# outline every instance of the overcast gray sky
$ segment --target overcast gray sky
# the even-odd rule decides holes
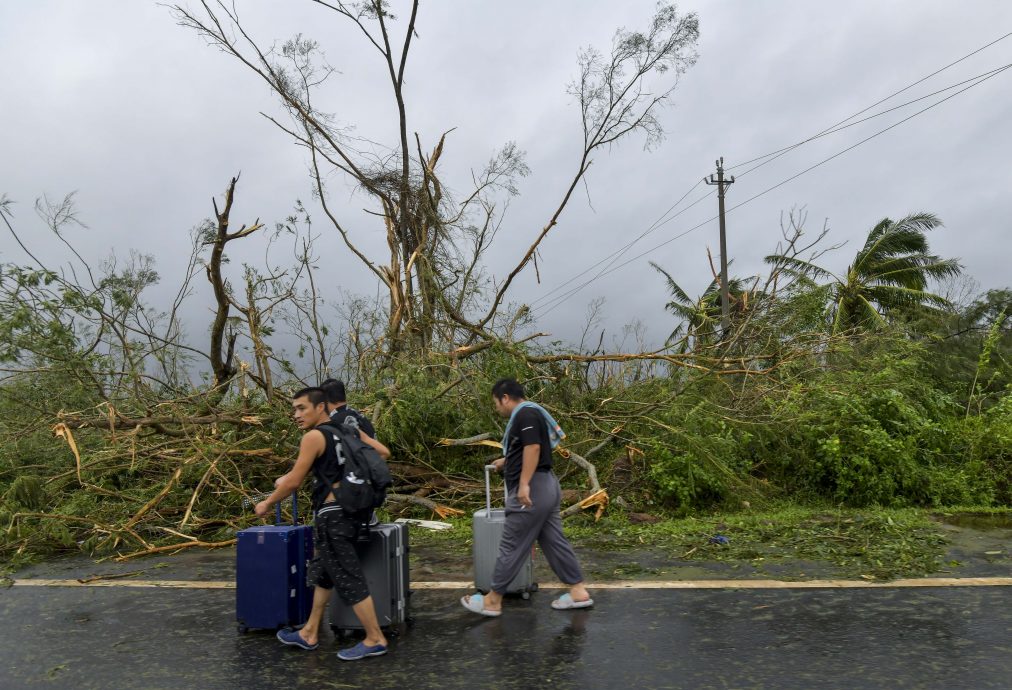
[[[267,89],[249,71],[177,25],[166,8],[140,0],[8,0],[0,4],[0,68],[3,87],[0,114],[0,191],[15,200],[15,223],[32,245],[55,259],[61,255],[31,210],[35,197],[76,191],[80,217],[89,226],[72,237],[92,260],[133,249],[155,255],[165,286],[153,297],[169,301],[187,256],[189,229],[211,214],[210,197],[221,194],[231,174],[243,171],[232,222],[281,221],[299,198],[315,213],[303,152],[258,113],[278,111]],[[597,158],[582,189],[542,247],[539,286],[530,267],[517,283],[511,299],[535,304],[540,329],[564,339],[578,340],[591,299],[605,297],[603,323],[613,332],[637,318],[657,340],[672,329],[662,277],[647,266],[648,258],[664,266],[691,295],[702,291],[710,279],[705,250],[718,248],[716,220],[673,239],[716,215],[713,196],[646,235],[619,261],[650,253],[598,279],[549,312],[551,292],[648,229],[723,156],[729,167],[811,136],[1012,30],[1012,3],[1000,1],[873,0],[832,4],[807,0],[696,2],[678,4],[701,17],[700,61],[688,71],[660,118],[668,137],[653,152],[643,152],[642,139],[630,138]],[[430,146],[452,126],[443,158],[445,176],[458,190],[503,142],[515,140],[531,166],[490,257],[490,272],[502,278],[550,216],[579,160],[579,113],[564,87],[577,73],[576,55],[581,46],[607,48],[616,27],[642,28],[655,9],[652,0],[487,2],[443,0],[422,2],[407,80],[409,126]],[[835,270],[843,268],[875,221],[923,210],[938,214],[946,225],[929,238],[936,253],[959,258],[983,289],[1008,285],[1012,84],[1010,69],[745,205],[728,215],[728,245],[735,275],[755,275],[780,238],[779,215],[794,206],[806,206],[811,232],[828,222],[831,241],[849,244],[823,261]],[[301,33],[317,40],[337,69],[325,107],[370,139],[395,143],[392,95],[380,65],[353,28],[307,1],[236,0],[249,32],[265,44]],[[805,145],[736,181],[729,191],[728,206],[738,204],[946,96],[950,91]],[[865,114],[900,104],[1012,62],[1011,36]],[[333,285],[361,294],[375,294],[376,285],[333,241]],[[380,259],[386,242],[378,220],[358,211],[349,225],[359,242]],[[193,333],[204,333],[210,289],[200,283],[192,305]],[[0,234],[0,261],[24,261],[11,236]],[[239,249],[233,263],[262,261],[262,246],[249,243]],[[701,184],[675,212],[712,189]],[[351,209],[364,205],[346,192]]]

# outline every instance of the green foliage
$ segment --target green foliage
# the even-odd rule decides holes
[[[45,506],[47,501],[43,481],[39,476],[27,474],[23,474],[16,477],[8,490],[7,497],[9,501],[30,511],[40,510]]]
[[[951,397],[934,388],[924,374],[922,349],[901,340],[882,339],[871,345],[836,355],[838,369],[826,371],[774,402],[776,412],[786,424],[767,427],[753,438],[753,453],[762,460],[763,474],[792,494],[817,496],[848,505],[943,505],[967,502],[989,504],[995,499],[995,477],[984,464],[964,453],[953,452],[953,444],[965,443],[967,429],[959,425],[959,407]]]
[[[505,424],[491,406],[490,387],[500,377],[514,377],[563,424],[568,450],[588,456],[615,505],[667,515],[691,515],[710,510],[763,509],[785,501],[822,507],[1012,506],[1012,333],[1007,314],[1009,291],[993,291],[964,311],[934,309],[926,279],[953,272],[955,265],[927,254],[923,234],[934,218],[920,216],[875,226],[859,258],[858,280],[885,317],[877,327],[834,336],[831,315],[840,316],[841,285],[814,283],[819,271],[779,258],[780,265],[796,268],[762,287],[734,286],[733,343],[720,342],[712,326],[720,318],[715,285],[695,304],[666,273],[674,301],[667,308],[688,320],[692,341],[669,361],[581,361],[559,342],[544,346],[503,341],[474,343],[478,351],[449,355],[428,351],[361,359],[349,401],[372,416],[381,440],[391,448],[403,481],[396,489],[465,510],[479,503],[482,466],[498,453],[487,445],[440,444],[440,440],[481,436],[496,441]],[[140,293],[158,279],[150,260],[140,259],[102,277],[94,294],[73,289],[50,273],[3,266],[0,358],[15,369],[0,388],[0,556],[13,561],[71,549],[106,555],[179,541],[179,534],[207,541],[225,540],[255,520],[242,498],[268,489],[294,458],[301,432],[292,425],[282,390],[303,384],[292,362],[276,361],[273,396],[245,375],[219,398],[191,380],[178,347],[95,340],[94,323],[122,311],[142,320],[153,314]],[[831,526],[820,516],[805,529],[846,546],[832,555],[877,575],[890,571],[871,533],[895,548],[894,558],[908,571],[926,568],[927,537],[906,554],[895,530],[916,529],[893,514],[861,519],[862,536],[849,533],[846,520]],[[743,517],[732,554],[773,553],[754,544],[784,545],[786,536]],[[565,488],[584,495],[589,486],[586,471],[559,455],[555,464]],[[52,435],[53,425],[69,415],[92,420],[74,430],[82,469],[65,441]],[[109,433],[106,416],[173,419]],[[596,529],[620,540],[628,528],[606,521]],[[815,540],[790,548],[818,557]],[[233,420],[219,423],[185,421],[210,415]],[[882,277],[889,265],[901,273],[900,283]],[[270,321],[259,335],[271,340]],[[430,518],[427,508],[406,508]]]
[[[652,495],[679,512],[777,495],[791,496],[800,501],[823,501],[852,506],[924,506],[1009,504],[1009,477],[1012,473],[1012,431],[1008,410],[1012,408],[1012,395],[1006,394],[999,403],[979,416],[965,416],[962,404],[931,381],[927,361],[931,354],[921,345],[882,333],[846,343],[789,372],[775,385],[763,380],[762,394],[730,398],[724,385],[693,386],[675,398],[650,421],[637,428],[637,442],[648,458],[646,475],[655,491]]]
[[[713,414],[713,409],[703,400],[681,415],[670,409],[664,415],[679,425],[670,427],[643,445],[650,462],[648,476],[656,487],[658,497],[683,513],[692,508],[720,503],[730,498],[734,491],[742,487],[743,470],[748,470],[740,451],[747,439],[724,420]]]

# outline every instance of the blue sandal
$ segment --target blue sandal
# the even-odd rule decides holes
[[[290,628],[286,628],[278,631],[276,636],[278,640],[287,645],[295,646],[308,651],[314,650],[319,646],[318,642],[311,645],[302,638],[298,631]]]
[[[368,657],[385,655],[387,652],[387,646],[383,645],[367,646],[364,642],[361,642],[350,648],[342,650],[337,654],[338,658],[345,661],[358,660]]]

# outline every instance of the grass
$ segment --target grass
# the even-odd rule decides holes
[[[938,522],[939,517],[958,525],[957,517],[987,517],[984,527],[1008,525],[1012,518],[1012,508],[961,506],[938,509],[849,509],[787,505],[762,511],[701,513],[690,517],[668,518],[654,524],[632,523],[624,512],[612,509],[597,523],[588,514],[565,521],[566,535],[584,555],[602,554],[621,555],[621,564],[608,565],[606,579],[640,579],[669,574],[671,566],[701,566],[715,562],[780,579],[814,576],[810,565],[820,565],[838,577],[884,580],[930,574],[943,568],[947,542]],[[414,529],[411,534],[412,545],[430,547],[438,553],[469,559],[472,546],[470,516],[448,519],[454,526],[453,530],[437,531]],[[40,558],[23,556],[0,566],[0,587],[8,585],[8,575],[19,566]],[[710,538],[719,534],[729,539],[727,544],[710,543]],[[595,578],[606,574],[592,571]],[[384,521],[394,516],[382,514]]]
[[[940,570],[947,542],[933,515],[973,514],[1012,515],[1012,509],[983,509],[975,507],[960,507],[934,511],[923,509],[850,509],[786,506],[760,512],[718,513],[663,520],[653,524],[631,523],[626,515],[615,510],[596,523],[588,517],[566,521],[566,533],[579,550],[597,552],[628,552],[629,560],[615,574],[621,578],[655,573],[658,552],[686,566],[710,561],[750,565],[758,572],[797,562],[816,562],[831,568],[839,576],[877,580],[919,576]],[[430,545],[454,553],[470,553],[471,543],[470,517],[451,520],[456,528],[444,531],[413,530],[412,543]],[[650,552],[649,566],[637,562],[636,552]],[[719,534],[727,538],[728,544],[710,543],[710,538]]]

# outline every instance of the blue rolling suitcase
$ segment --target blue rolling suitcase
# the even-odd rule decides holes
[[[243,633],[252,628],[271,629],[301,625],[307,620],[312,606],[313,591],[306,583],[307,564],[313,554],[312,527],[298,524],[296,496],[292,495],[293,525],[282,525],[280,503],[276,508],[276,525],[247,528],[237,533],[236,559],[236,615],[238,630]]]

